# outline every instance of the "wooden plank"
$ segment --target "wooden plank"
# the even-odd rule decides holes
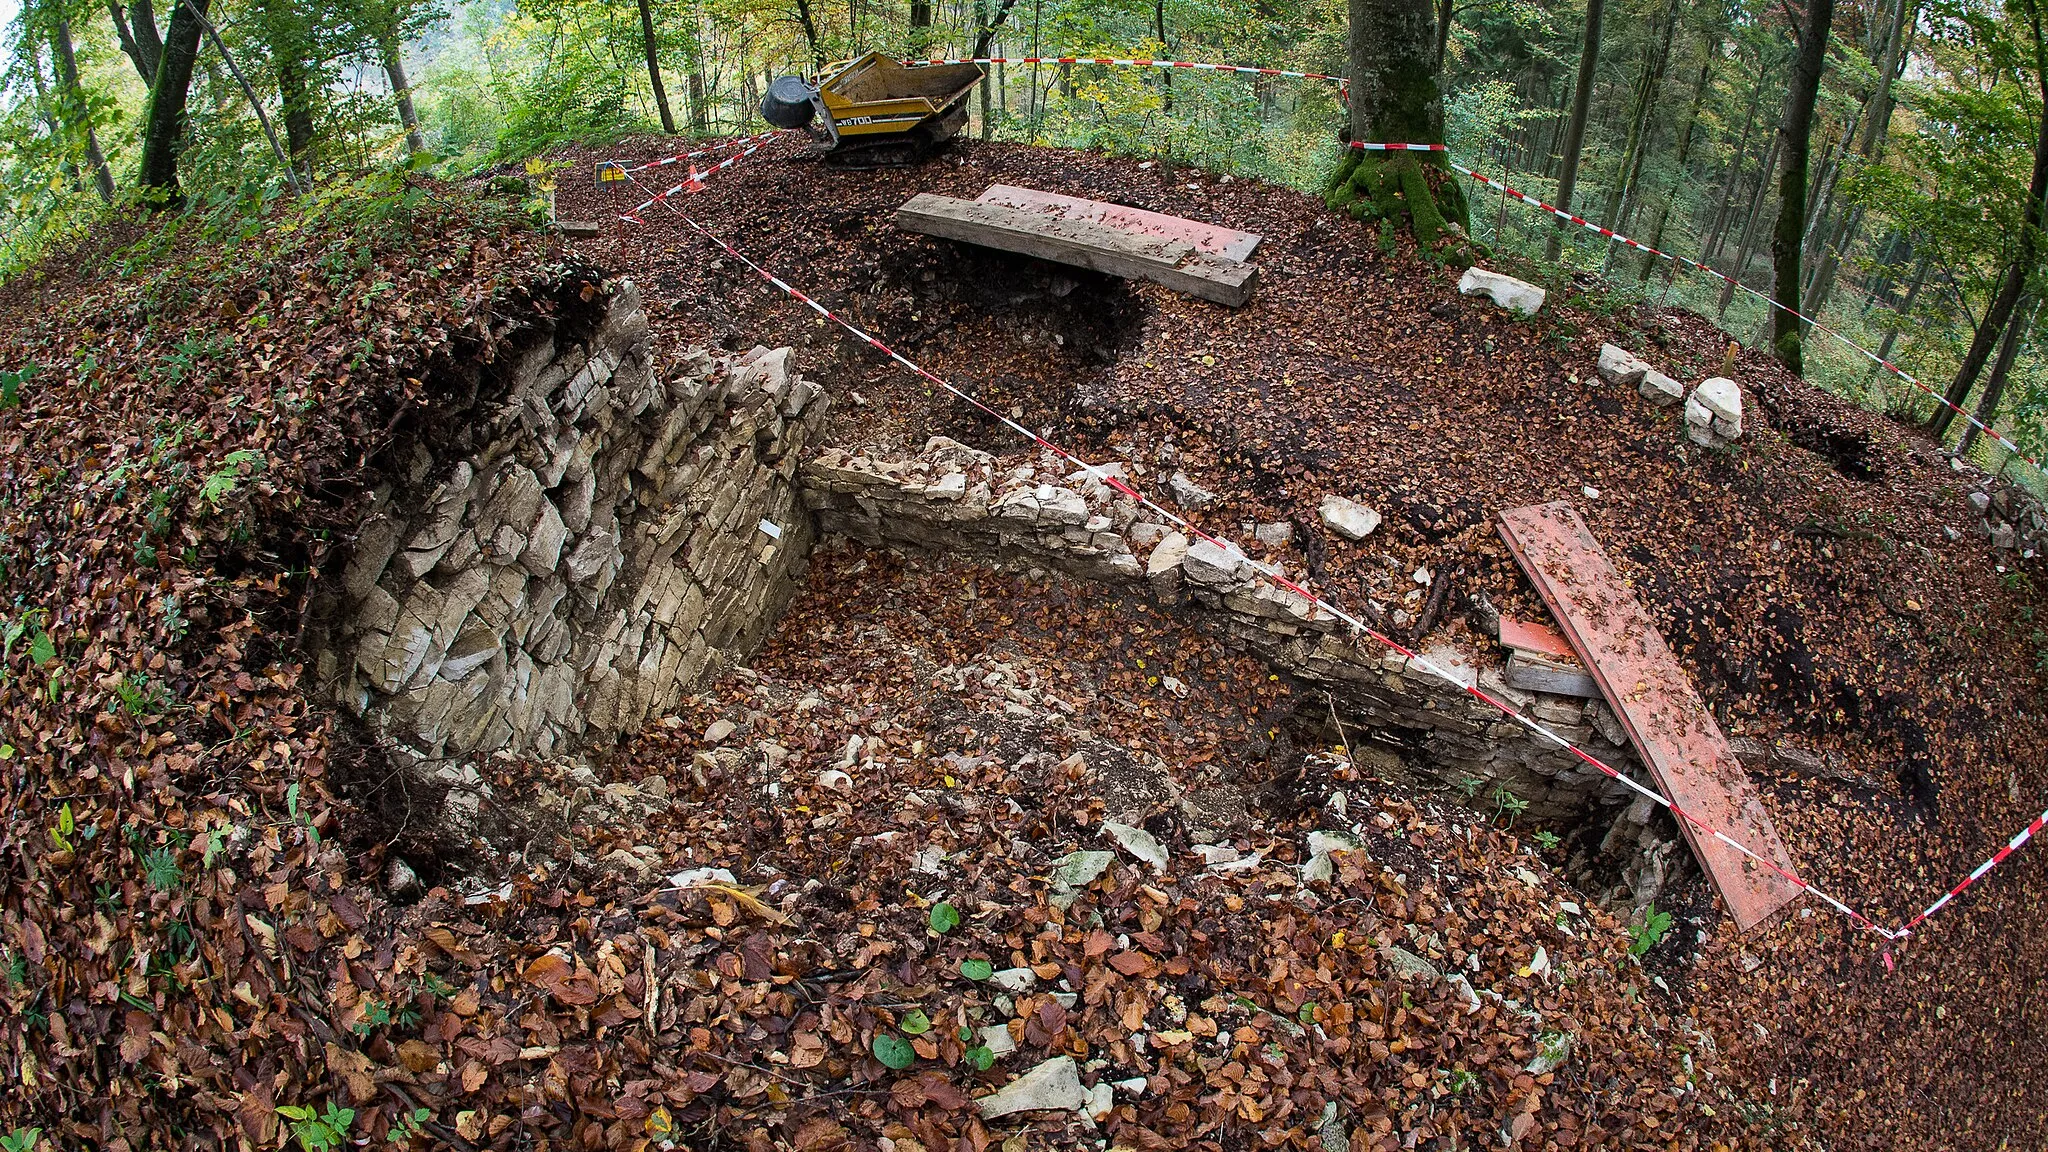
[[[1511,652],[1506,664],[1504,679],[1509,686],[1518,689],[1593,699],[1602,697],[1601,690],[1591,674],[1575,659],[1564,661],[1550,659],[1540,654],[1517,650]]]
[[[1577,664],[1577,658],[1564,636],[1546,625],[1501,617],[1499,625],[1499,640],[1502,645],[1512,649],[1544,656],[1556,661],[1568,661]]]
[[[1236,307],[1247,303],[1258,274],[1253,266],[1203,253],[1184,240],[1128,233],[1101,223],[1068,220],[994,204],[986,204],[926,193],[914,197],[897,210],[895,224],[900,228],[1092,269],[1121,277],[1149,279],[1176,291]]]
[[[1690,680],[1654,624],[1574,510],[1563,501],[1501,513],[1497,527],[1597,683],[1665,796],[1694,816],[1790,873],[1792,863],[1758,794]],[[1746,931],[1773,918],[1801,891],[1778,873],[1679,819],[1679,826],[1741,931]]]
[[[1123,231],[1186,241],[1199,251],[1239,262],[1248,261],[1262,240],[1262,236],[1188,219],[1100,201],[995,183],[982,193],[975,202],[994,204],[1071,220],[1108,224]]]

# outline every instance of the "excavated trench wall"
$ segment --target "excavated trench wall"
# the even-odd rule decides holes
[[[1485,800],[1497,784],[1526,802],[1536,820],[1575,820],[1626,797],[1618,784],[1317,610],[1308,600],[1255,578],[1255,560],[1175,533],[1122,494],[1085,475],[1063,476],[1054,457],[1019,466],[939,437],[913,458],[883,459],[830,448],[804,460],[822,429],[829,398],[793,371],[788,348],[723,358],[693,351],[665,375],[652,369],[647,321],[630,284],[602,301],[600,322],[581,333],[544,325],[519,350],[494,397],[439,452],[422,449],[379,498],[358,536],[314,646],[317,673],[334,700],[365,721],[387,749],[448,783],[454,822],[490,791],[471,763],[479,752],[556,757],[627,734],[671,709],[694,683],[755,649],[788,602],[819,533],[836,533],[880,547],[973,554],[994,563],[1039,565],[1144,591],[1329,697],[1348,728],[1394,740],[1418,767]],[[1628,771],[1634,758],[1603,705],[1516,691],[1502,682],[1497,660],[1439,645],[1427,654],[1516,704],[1612,765]]]
[[[799,461],[824,422],[830,398],[791,370],[787,348],[720,359],[694,350],[664,373],[653,369],[647,321],[636,289],[615,286],[586,332],[545,323],[527,336],[467,426],[415,451],[406,474],[380,492],[339,581],[332,626],[314,643],[317,673],[333,699],[364,720],[389,751],[435,768],[454,790],[487,791],[466,758],[491,751],[543,757],[566,754],[595,739],[616,737],[669,710],[701,675],[758,647],[804,574],[814,535],[795,488]]]
[[[819,531],[891,548],[974,553],[997,563],[1031,562],[1091,580],[1122,584],[1194,614],[1200,623],[1247,648],[1299,682],[1327,691],[1347,727],[1393,739],[1442,782],[1469,783],[1475,802],[1486,802],[1497,785],[1529,803],[1528,815],[1546,821],[1575,821],[1629,797],[1624,787],[1454,686],[1409,666],[1409,661],[1319,610],[1306,598],[1257,578],[1258,561],[1207,542],[1195,542],[1151,518],[1134,500],[1082,472],[1063,476],[1058,459],[1047,453],[1037,464],[1005,465],[986,454],[939,437],[913,458],[883,459],[830,448],[806,464],[801,475],[805,503],[816,513]],[[1615,768],[1633,772],[1637,761],[1605,704],[1512,689],[1502,680],[1501,660],[1439,643],[1424,652],[1431,660],[1508,701]]]

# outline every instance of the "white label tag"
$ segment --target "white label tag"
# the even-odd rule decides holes
[[[774,539],[779,540],[783,533],[783,529],[768,520],[764,519],[759,522],[759,529]]]

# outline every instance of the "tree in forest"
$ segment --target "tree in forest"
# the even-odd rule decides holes
[[[1430,0],[1350,0],[1348,36],[1349,91],[1347,143],[1443,143],[1444,118],[1435,63],[1435,17]],[[1391,247],[1394,234],[1405,225],[1411,228],[1423,252],[1433,252],[1446,236],[1461,242],[1470,224],[1465,192],[1439,152],[1385,151],[1351,147],[1331,178],[1326,198],[1333,209],[1343,208],[1360,220],[1380,220],[1382,247]]]
[[[660,71],[657,35],[649,0],[638,0],[638,8],[646,66],[664,132],[671,135],[677,133],[676,122],[670,107]]]
[[[1929,429],[1938,438],[1946,435],[1955,417],[1954,409],[1963,406],[2016,308],[2039,259],[2044,200],[2048,195],[2048,44],[2044,44],[2038,0],[2018,0],[2016,27],[2008,36],[1997,36],[1994,29],[1986,26],[1982,34],[1988,46],[1996,50],[2008,67],[2019,65],[2031,70],[2041,101],[2031,112],[2040,127],[2015,252],[2007,265],[1997,292],[1975,330],[1970,347],[1945,393],[1947,404],[1935,411]]]
[[[1796,34],[1798,47],[1779,131],[1781,162],[1779,212],[1773,238],[1775,298],[1794,308],[1802,298],[1800,267],[1807,215],[1808,171],[1812,122],[1833,18],[1834,0],[1807,0],[1807,9]],[[1803,375],[1803,320],[1783,306],[1772,308],[1772,346],[1774,354],[1792,372]]]
[[[180,0],[171,16],[144,115],[142,134],[142,158],[137,183],[146,201],[163,208],[184,202],[178,174],[178,158],[184,146],[190,86],[209,0]]]
[[[1569,213],[1576,187],[1592,93],[1602,31],[1603,0],[1588,0],[1584,35],[1569,119],[1565,130],[1562,165],[1557,194],[1557,207]],[[1546,262],[1556,262],[1561,252],[1561,239],[1566,222],[1559,218],[1555,223],[1546,247]]]

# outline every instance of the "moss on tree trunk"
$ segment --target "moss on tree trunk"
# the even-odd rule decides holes
[[[1351,149],[1333,175],[1325,194],[1326,203],[1334,210],[1344,210],[1358,220],[1382,222],[1381,248],[1390,251],[1398,231],[1411,230],[1422,250],[1431,255],[1459,256],[1468,246],[1469,209],[1467,199],[1456,175],[1439,162],[1424,161],[1423,157],[1439,154]],[[1444,251],[1446,240],[1457,252]]]
[[[1349,0],[1349,141],[1443,143],[1443,117],[1435,62],[1436,14],[1429,0]],[[1381,247],[1390,250],[1397,232],[1411,230],[1426,256],[1464,260],[1469,254],[1469,212],[1464,190],[1439,153],[1350,149],[1329,182],[1325,198],[1331,207],[1381,224]]]

